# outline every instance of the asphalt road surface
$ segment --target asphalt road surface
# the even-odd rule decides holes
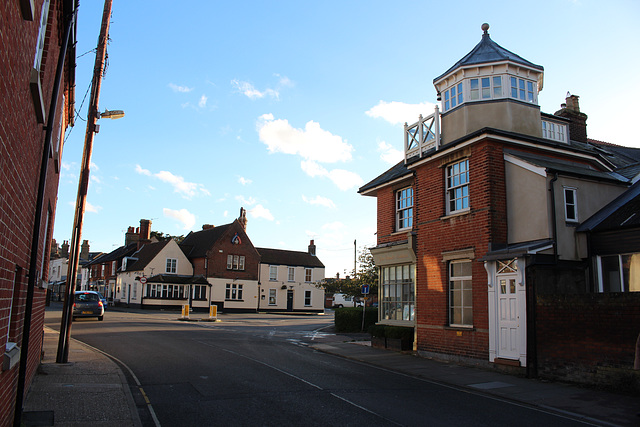
[[[333,316],[293,316],[245,314],[222,315],[222,322],[210,323],[179,322],[177,313],[157,312],[124,312],[107,310],[104,321],[80,319],[73,323],[72,337],[97,348],[117,359],[126,371],[144,425],[183,426],[489,426],[523,425],[566,426],[583,424],[532,408],[449,387],[316,351],[308,345],[312,342],[329,342],[343,338],[322,330],[333,323]],[[50,309],[46,318],[47,325],[59,329],[60,313]],[[140,387],[149,400],[150,406],[145,403]]]

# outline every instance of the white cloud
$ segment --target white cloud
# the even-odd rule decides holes
[[[161,171],[154,174],[148,170],[143,168],[139,165],[136,165],[135,169],[137,173],[148,176],[152,176],[173,186],[174,192],[181,193],[183,197],[190,198],[199,195],[210,195],[210,192],[201,184],[189,182],[185,181],[182,176],[175,175],[168,171]]]
[[[171,83],[170,82],[168,86],[175,92],[183,93],[187,93],[190,92],[194,89],[185,86],[181,86]]]
[[[166,208],[163,208],[163,213],[165,217],[172,218],[176,220],[182,224],[184,230],[190,230],[195,224],[195,215],[186,210],[187,209],[174,210]]]
[[[152,175],[150,171],[146,169],[143,169],[140,165],[136,164],[135,171],[140,174],[150,176]]]
[[[99,169],[98,165],[96,163],[92,162],[90,162],[90,169],[96,171],[100,170]]]
[[[225,210],[223,214],[223,217],[227,218],[229,214],[228,210]]]
[[[328,172],[325,168],[318,164],[317,162],[309,160],[303,160],[301,163],[301,169],[311,177],[322,176],[327,176]]]
[[[337,185],[340,190],[345,191],[358,186],[364,184],[363,179],[357,174],[353,172],[345,170],[339,169],[334,169],[329,172],[329,178]]]
[[[395,149],[392,145],[385,142],[386,141],[381,141],[378,145],[378,149],[377,151],[381,153],[380,158],[384,161],[389,164],[395,165],[396,164],[403,159],[404,154],[402,151]]]
[[[410,124],[418,121],[420,113],[424,116],[431,115],[434,111],[435,104],[427,102],[416,104],[409,104],[395,101],[389,102],[381,101],[376,105],[364,113],[373,118],[381,118],[392,124],[402,124],[406,122]]]
[[[305,159],[328,163],[351,161],[353,148],[340,137],[322,129],[319,123],[312,121],[307,122],[304,129],[293,128],[286,119],[274,119],[273,114],[264,114],[259,119],[257,125],[260,140],[265,144],[271,153],[279,152],[287,154],[299,155]]]
[[[102,207],[93,205],[87,201],[85,201],[85,211],[87,212],[98,213],[101,209],[102,211]],[[74,206],[75,208],[75,203]]]
[[[239,176],[238,182],[243,185],[247,185],[252,183],[252,181],[251,179],[247,179],[241,176],[240,178]]]
[[[254,218],[262,218],[273,222],[274,218],[270,211],[266,208],[259,204],[254,208],[247,211],[253,219]]]
[[[252,197],[249,197],[249,199],[245,199],[244,196],[240,195],[236,196],[235,199],[243,205],[250,206],[254,205],[257,201]]]
[[[256,89],[251,83],[237,80],[236,78],[230,82],[238,91],[252,100],[264,98],[266,96],[277,99],[279,98],[279,91],[272,89],[266,89],[263,91]]]
[[[207,96],[203,94],[200,99],[198,103],[198,105],[201,109],[202,108],[206,107],[207,101],[208,100]]]
[[[324,206],[330,208],[334,208],[336,207],[335,203],[331,200],[327,198],[320,196],[319,195],[312,199],[307,198],[305,195],[301,195],[304,202],[309,204],[314,205]]]
[[[101,184],[102,182],[100,178],[94,174],[90,175],[90,182],[98,184]]]
[[[61,165],[63,169],[68,171],[69,170],[70,170],[72,164],[64,161],[62,161]]]

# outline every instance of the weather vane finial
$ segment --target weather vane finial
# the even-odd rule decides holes
[[[486,36],[487,34],[488,36],[488,31],[489,27],[490,27],[488,23],[483,23],[481,26],[481,28]]]

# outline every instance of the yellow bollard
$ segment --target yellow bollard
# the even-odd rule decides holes
[[[182,306],[182,318],[188,320],[189,318],[189,306],[190,305],[186,304]]]
[[[211,305],[210,307],[209,320],[217,320],[217,305]]]

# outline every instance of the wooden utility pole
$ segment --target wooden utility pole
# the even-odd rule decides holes
[[[67,363],[72,320],[72,309],[74,301],[74,292],[79,260],[80,246],[83,220],[85,209],[90,170],[90,166],[96,123],[99,117],[99,95],[104,68],[112,5],[112,0],[105,0],[100,33],[97,47],[88,112],[85,140],[78,190],[69,256],[69,265],[61,324],[56,363]]]

